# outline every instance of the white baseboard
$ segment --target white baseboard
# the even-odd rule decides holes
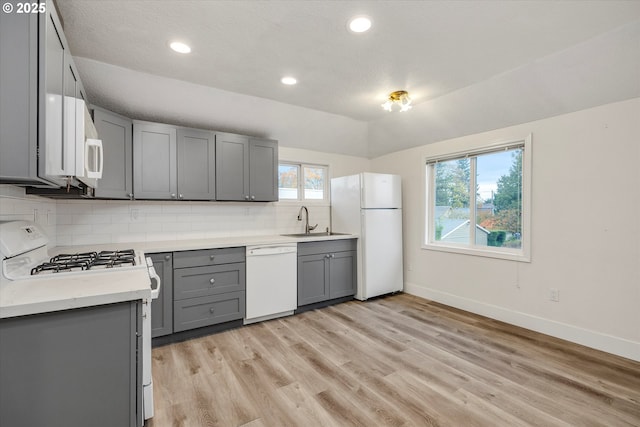
[[[640,343],[574,326],[489,304],[428,288],[412,283],[405,282],[404,292],[427,299],[514,325],[562,339],[640,362]]]

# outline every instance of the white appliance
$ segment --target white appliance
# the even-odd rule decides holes
[[[0,222],[0,252],[2,259],[2,273],[0,277],[0,284],[8,281],[31,280],[48,280],[52,274],[69,276],[87,274],[108,275],[110,271],[118,271],[140,269],[147,269],[151,285],[151,296],[149,300],[144,300],[142,306],[142,368],[143,402],[143,418],[147,419],[153,417],[153,388],[151,368],[151,300],[159,296],[161,281],[153,266],[152,261],[141,252],[131,249],[112,251],[88,252],[68,254],[60,254],[50,257],[47,250],[48,238],[37,224],[29,221]]]
[[[332,231],[343,232],[361,235],[358,241],[358,282],[356,298],[360,300],[366,300],[373,297],[403,290],[402,204],[401,187],[401,177],[397,175],[370,173],[359,174],[331,179],[331,213]]]
[[[295,243],[261,246],[246,246],[246,311],[244,324],[248,324],[293,314],[297,306],[297,245]]]
[[[75,177],[91,188],[96,188],[98,180],[102,178],[104,161],[104,157],[102,141],[98,138],[98,134],[85,102],[82,100],[76,100],[76,108],[82,112],[83,120],[77,120],[75,160]]]
[[[64,96],[64,120],[63,133],[60,129],[60,122],[58,116],[62,114],[58,107],[57,96],[49,95],[49,100],[52,106],[47,112],[52,114],[52,120],[47,120],[47,135],[62,135],[62,138],[47,138],[47,174],[52,176],[65,177],[74,177],[91,188],[96,188],[98,179],[102,178],[103,162],[103,152],[102,141],[98,139],[98,135],[84,100],[69,96]]]

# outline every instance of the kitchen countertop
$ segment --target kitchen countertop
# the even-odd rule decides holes
[[[168,252],[192,250],[259,245],[263,245],[332,240],[352,239],[360,237],[358,235],[352,234],[330,235],[319,234],[308,237],[292,237],[280,235],[233,236],[227,237],[162,241],[113,243],[107,244],[79,246],[56,247],[52,249],[51,253],[76,252],[80,252],[88,250],[97,251],[102,250],[133,249],[148,253]]]
[[[0,318],[5,318],[78,308],[119,302],[149,298],[151,294],[150,279],[146,268],[123,271],[107,271],[103,270],[81,274],[69,274],[59,273],[55,275],[50,275],[45,281],[41,278],[11,281],[3,282],[0,286]]]
[[[46,281],[40,278],[11,281],[3,281],[0,285],[0,318],[6,318],[133,300],[150,298],[150,280],[146,269],[98,271],[81,274],[67,274],[61,273],[49,276]],[[147,253],[167,252],[258,245],[262,245],[359,238],[357,235],[347,235],[314,235],[310,237],[290,237],[278,235],[243,236],[149,242],[133,242],[78,246],[54,247],[49,250],[50,256],[66,252],[74,252],[126,249],[132,248]]]

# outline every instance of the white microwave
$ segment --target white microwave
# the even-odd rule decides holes
[[[75,99],[77,116],[76,123],[75,171],[75,177],[80,181],[92,188],[96,188],[98,179],[102,178],[104,159],[104,155],[102,142],[98,137],[97,131],[91,117],[88,109],[84,101],[79,99]]]

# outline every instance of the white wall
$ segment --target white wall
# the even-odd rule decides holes
[[[640,143],[640,97],[538,121],[435,143],[390,154],[372,160],[372,171],[401,174],[403,178],[404,224],[405,290],[410,293],[640,361],[640,229],[638,219],[640,207]],[[524,263],[426,250],[422,249],[424,189],[423,180],[423,157],[452,150],[456,151],[489,142],[524,138],[529,133],[533,134],[531,263]],[[549,302],[549,288],[559,288],[560,302]]]
[[[308,207],[310,224],[318,223],[318,231],[330,226],[330,205],[325,202],[300,202],[288,201],[269,203],[198,202],[152,201],[76,200],[56,200],[35,196],[26,196],[24,188],[0,184],[0,221],[23,220],[35,221],[43,227],[50,240],[50,246],[56,246],[174,240],[193,238],[205,238],[244,235],[264,235],[302,232],[305,225],[297,220],[299,208],[304,204]],[[304,162],[328,165],[330,176],[342,176],[369,170],[370,160],[366,158],[328,153],[280,146],[279,151],[281,160]]]

